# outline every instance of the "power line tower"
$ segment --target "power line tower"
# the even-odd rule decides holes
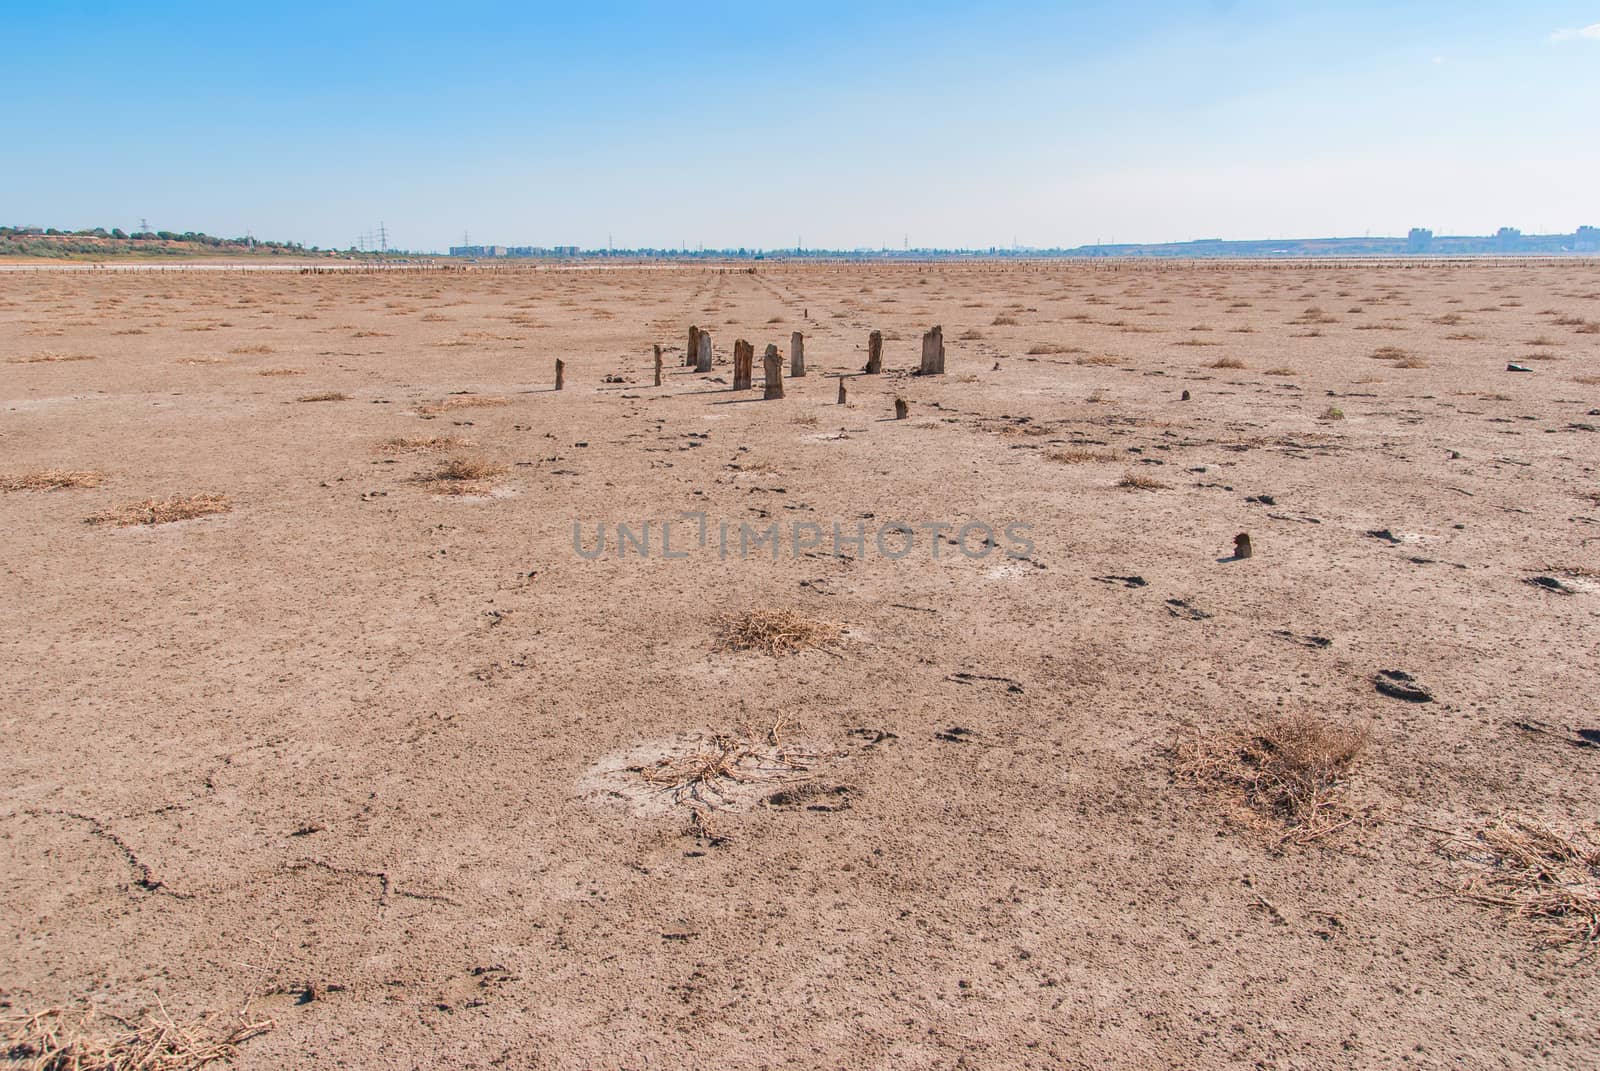
[[[377,233],[377,240],[380,252],[387,253],[387,231],[384,223],[380,220]]]
[[[147,219],[141,216],[139,225],[141,233],[150,233],[150,226]]]

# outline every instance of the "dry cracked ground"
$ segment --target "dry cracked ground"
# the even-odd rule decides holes
[[[18,1064],[40,1055],[22,1019],[51,1009],[100,1042],[166,1017],[223,1041],[239,1015],[263,1027],[230,1053],[239,1068],[1375,1068],[1580,1068],[1600,1063],[1596,825],[1600,783],[1600,263],[1213,265],[994,264],[376,273],[8,273],[0,277],[0,728],[0,999]],[[762,401],[762,350],[804,332],[809,374]],[[704,375],[682,366],[689,325],[712,332],[716,365]],[[924,330],[943,326],[946,374],[914,377]],[[756,347],[756,389],[732,391],[731,351],[740,337]],[[884,374],[836,379],[861,368],[870,330],[884,334]],[[663,386],[653,386],[652,344],[664,346]]]

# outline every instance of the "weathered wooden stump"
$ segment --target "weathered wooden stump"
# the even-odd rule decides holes
[[[881,374],[883,340],[881,331],[875,330],[869,334],[868,347],[868,359],[864,370],[866,374]]]
[[[688,366],[694,366],[698,360],[700,329],[692,324],[689,329],[687,349],[685,351],[683,365]]]
[[[841,375],[838,384],[838,388],[837,405],[845,405],[847,401],[846,379]]]
[[[734,346],[733,371],[733,390],[751,389],[753,377],[753,345],[745,339],[737,339]]]
[[[1253,552],[1250,535],[1246,533],[1238,533],[1234,539],[1234,558],[1239,559],[1246,559],[1251,557]]]
[[[555,390],[560,392],[564,387],[564,361],[560,359],[556,359],[555,364]]]
[[[921,362],[919,369],[919,375],[943,374],[945,370],[945,354],[942,335],[942,327],[935,326],[923,336]]]
[[[713,346],[711,334],[707,331],[698,331],[695,367],[696,372],[708,373],[712,370],[713,362]]]
[[[1181,401],[1187,401],[1191,400],[1191,395],[1189,390],[1183,390],[1181,396]]]
[[[654,386],[659,387],[662,385],[663,368],[663,358],[661,344],[654,344]]]
[[[806,376],[804,348],[804,334],[797,331],[791,334],[790,377],[802,377]]]
[[[907,402],[902,398],[897,397],[894,402],[896,420],[902,420],[907,418],[909,414],[909,407]]]
[[[784,396],[782,358],[775,344],[769,344],[764,351],[764,400],[782,399]]]

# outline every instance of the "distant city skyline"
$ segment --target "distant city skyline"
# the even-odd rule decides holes
[[[740,5],[370,4],[310,5],[291,0],[265,10],[196,3],[34,5],[7,12],[8,61],[0,73],[0,131],[20,162],[0,171],[0,224],[198,230],[346,248],[383,226],[389,247],[442,251],[465,242],[595,248],[990,248],[1405,234],[1414,226],[1445,234],[1562,233],[1600,222],[1600,152],[1590,111],[1600,96],[1600,3],[1340,5],[1336,10],[1254,2],[813,4],[799,10]]]

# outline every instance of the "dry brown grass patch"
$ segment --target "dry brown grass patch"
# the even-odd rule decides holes
[[[1397,360],[1393,363],[1392,367],[1399,369],[1418,369],[1428,367],[1427,362],[1421,358],[1413,356],[1408,356]]]
[[[1054,355],[1083,352],[1080,347],[1059,343],[1041,343],[1031,345],[1026,354],[1035,356],[1046,355]]]
[[[230,1029],[222,1030],[202,1020],[180,1026],[162,1009],[159,1015],[145,1014],[137,1024],[118,1019],[101,1026],[92,1011],[76,1017],[57,1007],[0,1023],[7,1062],[36,1071],[193,1071],[215,1061],[230,1062],[243,1042],[274,1029],[275,1021],[239,1014]]]
[[[1144,490],[1156,490],[1169,489],[1169,485],[1153,478],[1142,474],[1130,472],[1125,474],[1116,484],[1117,488]]]
[[[54,490],[72,488],[91,488],[99,485],[103,478],[103,474],[93,471],[44,470],[18,475],[0,476],[0,491]]]
[[[325,402],[349,400],[349,395],[336,391],[329,391],[303,395],[296,400],[303,403],[310,402]]]
[[[383,441],[378,447],[381,452],[390,453],[408,453],[442,451],[469,447],[476,445],[470,440],[455,436],[417,436],[413,437],[394,437]]]
[[[1114,366],[1121,363],[1120,359],[1111,355],[1099,354],[1078,356],[1074,360],[1074,365],[1104,367]]]
[[[1294,376],[1299,374],[1298,370],[1287,367],[1279,367],[1265,370],[1263,374],[1273,376]]]
[[[187,496],[174,496],[164,499],[153,499],[128,504],[94,514],[85,520],[93,525],[111,525],[119,527],[162,524],[229,512],[233,506],[227,494],[212,493]]]
[[[277,351],[271,345],[263,344],[249,344],[230,348],[229,353],[237,355],[269,355]]]
[[[506,466],[486,458],[469,456],[458,456],[447,459],[434,471],[423,478],[423,482],[430,485],[430,489],[436,494],[459,495],[483,494],[490,490],[488,483],[506,471]]]
[[[274,368],[260,370],[256,373],[261,376],[277,377],[284,376],[296,376],[305,374],[304,370],[293,368]]]
[[[496,396],[465,394],[448,396],[435,404],[421,407],[420,412],[431,415],[465,409],[502,407],[511,404],[508,399]]]
[[[1076,464],[1098,462],[1114,462],[1120,460],[1120,455],[1115,451],[1106,449],[1066,448],[1047,452],[1045,456],[1047,460],[1064,464]]]
[[[714,648],[717,652],[756,650],[775,656],[812,648],[824,648],[839,639],[843,628],[835,623],[809,618],[787,609],[761,608],[724,616],[717,621],[718,636]]]
[[[10,358],[7,363],[16,364],[55,363],[93,360],[97,358],[93,355],[83,354],[67,354],[50,351],[45,351],[40,353]]]
[[[1230,357],[1224,357],[1210,363],[1208,367],[1216,369],[1242,369],[1246,367],[1245,363],[1241,359]]]
[[[1452,854],[1477,864],[1480,869],[1464,882],[1459,893],[1473,902],[1502,909],[1519,919],[1530,921],[1550,932],[1552,944],[1580,943],[1586,945],[1600,945],[1600,844],[1592,830],[1587,835],[1563,829],[1533,817],[1507,813],[1495,817],[1473,836],[1458,838]]]
[[[1192,731],[1174,747],[1173,775],[1181,782],[1234,793],[1255,816],[1269,820],[1282,829],[1276,845],[1310,842],[1351,824],[1359,817],[1346,805],[1350,770],[1370,742],[1367,728],[1335,725],[1304,714],[1268,720],[1243,731],[1207,734]]]

